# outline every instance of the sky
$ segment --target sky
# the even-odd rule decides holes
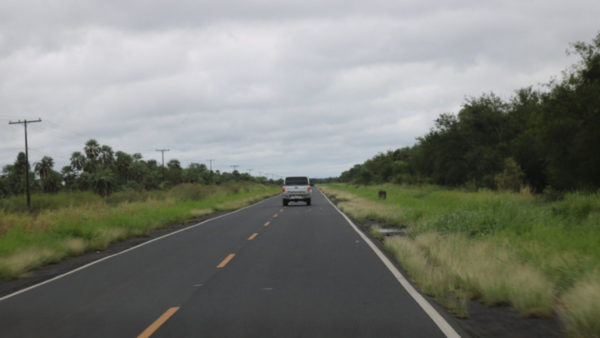
[[[578,60],[564,53],[572,42],[589,41],[600,31],[600,1],[519,0],[489,1],[474,0],[440,1],[348,1],[326,0],[281,1],[251,0],[226,1],[90,0],[0,0],[0,166],[13,163],[18,152],[24,150],[24,128],[8,121],[42,118],[28,127],[31,164],[47,155],[54,158],[56,171],[69,164],[69,157],[90,139],[129,153],[140,152],[145,159],[161,160],[159,149],[166,149],[165,162],[176,157],[183,165],[213,161],[214,170],[231,171],[236,164],[241,173],[253,168],[252,174],[335,176],[381,152],[409,146],[433,127],[434,121],[441,113],[457,113],[466,98],[492,92],[508,100],[517,89],[529,86],[539,88]]]

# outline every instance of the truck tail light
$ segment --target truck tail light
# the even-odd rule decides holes
[[[310,186],[306,188],[308,189],[306,190],[311,190]]]
[[[282,191],[285,192],[285,187],[282,187]]]

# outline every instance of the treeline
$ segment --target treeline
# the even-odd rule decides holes
[[[435,121],[435,125],[430,132],[419,138],[414,146],[381,153],[341,174],[340,181],[366,184],[387,182],[404,183],[430,183],[452,186],[483,187],[515,190],[525,184],[540,192],[545,189],[556,190],[594,190],[600,188],[600,32],[591,43],[578,42],[571,45],[571,52],[580,56],[580,61],[565,71],[561,80],[553,80],[544,86],[545,90],[535,90],[530,87],[517,90],[514,96],[507,100],[502,99],[492,93],[466,99],[458,114],[443,114]]]
[[[204,163],[190,163],[185,169],[177,159],[173,159],[167,162],[164,169],[164,183],[163,179],[163,167],[155,160],[144,160],[140,153],[129,154],[122,151],[115,151],[109,146],[99,144],[96,140],[92,139],[85,143],[83,152],[76,151],[72,154],[69,166],[65,166],[59,171],[54,170],[54,161],[51,157],[45,156],[38,162],[34,163],[28,167],[24,151],[20,152],[13,164],[3,166],[0,176],[0,198],[23,194],[26,190],[26,172],[29,176],[31,192],[55,193],[62,191],[82,191],[91,190],[102,196],[106,196],[116,191],[127,190],[145,190],[166,189],[174,185],[183,183],[210,184],[219,184],[231,181],[251,181],[261,183],[277,183],[277,181],[269,180],[263,177],[253,177],[246,173],[240,173],[236,170],[231,173],[218,171],[211,172]]]

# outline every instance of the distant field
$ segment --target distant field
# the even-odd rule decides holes
[[[204,216],[219,211],[235,210],[279,193],[278,187],[246,183],[216,186],[207,186],[188,184],[179,185],[167,191],[139,192],[120,192],[103,199],[89,192],[82,192],[36,195],[32,196],[32,211],[27,213],[23,196],[0,200],[0,281],[17,278],[38,267],[89,251],[103,250],[111,243],[131,237],[147,235],[150,231],[172,224],[184,222],[192,218]]]
[[[570,337],[600,337],[600,238],[600,192],[594,194],[570,193],[561,201],[548,202],[529,194],[500,193],[491,191],[467,192],[433,186],[415,187],[395,185],[365,186],[331,184],[320,187],[325,194],[338,198],[340,209],[362,223],[378,223],[408,228],[407,237],[385,237],[384,245],[398,260],[424,292],[435,297],[438,301],[459,316],[468,316],[465,299],[476,298],[489,305],[509,304],[524,316],[549,316],[554,312],[559,314]],[[378,190],[387,190],[387,201],[378,201]]]

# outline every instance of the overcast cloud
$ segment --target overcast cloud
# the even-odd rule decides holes
[[[161,159],[156,149],[169,148],[166,159],[177,158],[185,165],[214,158],[213,168],[231,172],[230,165],[281,175],[306,174],[317,177],[334,176],[380,152],[414,144],[415,138],[428,132],[438,114],[458,111],[465,97],[492,91],[506,99],[518,88],[547,82],[577,59],[564,53],[570,42],[591,40],[600,29],[600,1],[538,1],[293,1],[162,1],[0,0],[0,165],[12,163],[23,146],[23,127],[8,124],[9,119],[42,118],[43,122],[30,125],[31,163],[48,154],[55,158],[57,171],[69,162],[70,153],[81,150],[86,139],[93,138],[118,150],[142,153],[145,159]]]

